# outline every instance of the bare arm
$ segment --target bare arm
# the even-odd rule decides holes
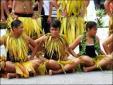
[[[52,12],[53,8],[52,10],[53,7],[52,2],[49,2],[49,13],[48,20],[47,20],[50,24],[51,22],[51,18]]]
[[[74,50],[79,44],[82,36],[80,36],[69,46],[68,50],[72,56],[73,55],[75,57],[77,57],[77,55],[74,51]]]
[[[17,19],[19,17],[13,13],[15,13],[15,12],[16,0],[13,0],[12,9],[12,13],[11,13],[14,19]]]
[[[16,0],[13,0],[12,9],[12,13],[14,13],[15,7]]]
[[[1,37],[0,38],[0,45],[4,44],[4,43]]]
[[[43,0],[39,0],[38,6],[38,10],[41,15],[41,13],[43,5]]]
[[[102,55],[106,55],[105,54],[102,50],[100,46],[100,41],[98,37],[96,37],[99,44],[100,51]]]
[[[1,2],[1,21],[5,19],[4,11],[3,0]]]
[[[46,38],[45,34],[44,36],[41,37],[35,40],[36,45],[37,44],[41,42],[45,42]]]
[[[57,10],[59,7],[58,3],[57,5],[57,0],[50,0],[50,2],[53,8],[54,6]]]
[[[87,8],[90,2],[90,0],[85,0],[85,5]]]
[[[39,4],[37,0],[33,5],[33,7],[32,5],[33,9]]]
[[[77,55],[74,51],[73,49],[72,51],[72,49],[68,47],[68,51],[72,56],[77,57]]]
[[[78,46],[81,40],[82,36],[79,36],[69,47],[73,50]]]
[[[58,8],[57,0],[50,0],[49,11],[48,23],[49,22],[51,22],[51,17],[53,8],[54,6],[57,10]]]
[[[41,49],[41,46],[45,39],[45,36],[43,36],[39,38],[34,41],[35,45],[35,47],[32,47],[32,54],[30,58],[31,59],[33,59],[37,52],[38,51]]]
[[[6,36],[2,36],[4,37],[0,37],[0,45],[5,45],[6,40]]]
[[[107,37],[107,39],[103,44],[104,49],[107,54],[110,54],[109,48],[109,44],[112,43],[113,43],[113,35],[111,35],[111,37],[110,35],[108,39]]]
[[[33,5],[33,10],[37,5],[38,9],[40,15],[42,10],[43,4],[43,0],[38,0],[40,1],[36,1]]]
[[[36,48],[36,44],[34,40],[26,35],[25,36],[25,37],[28,41],[29,48],[32,50],[31,58],[33,58],[34,57],[36,53],[34,51]]]
[[[2,4],[3,4],[3,9],[4,7],[5,12],[7,15],[8,17],[9,12],[7,4],[9,3],[5,0],[4,1]]]
[[[112,3],[112,0],[106,0],[104,4],[105,9],[109,16],[111,16],[112,15],[109,9],[109,5],[111,1]]]

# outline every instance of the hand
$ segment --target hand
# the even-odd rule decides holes
[[[12,12],[11,14],[13,19],[15,20],[18,19],[18,16],[16,15]]]
[[[7,21],[6,20],[4,16],[3,15],[1,18],[1,22]]]
[[[49,15],[47,22],[50,23],[51,23],[51,17]]]
[[[65,12],[62,13],[63,16],[67,16],[67,13]]]
[[[33,60],[34,58],[35,57],[29,56],[28,55],[28,60]]]

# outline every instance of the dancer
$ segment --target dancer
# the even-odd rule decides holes
[[[113,32],[113,0],[106,0],[104,4],[105,8],[107,13],[110,18],[109,23],[109,34],[110,36]]]
[[[62,27],[61,25],[61,30],[60,30],[62,34],[64,34],[67,38],[68,42],[71,43],[73,42],[75,38],[84,32],[84,25],[85,23],[84,18],[87,12],[86,11],[87,7],[89,3],[89,0],[73,0],[75,1],[71,0],[51,0],[50,11],[50,17],[52,13],[51,14],[53,6],[56,7],[57,11],[57,17],[60,21],[61,19]],[[72,36],[69,35],[72,34]]]
[[[32,0],[23,0],[25,1],[19,0],[14,0],[13,3],[12,12],[13,18],[21,20],[23,23],[24,28],[24,32],[29,36],[32,37],[37,36],[35,37],[40,37],[41,35],[41,31],[42,33],[40,22],[41,22],[39,18],[39,22],[37,18],[36,19],[32,16],[34,15],[32,5],[33,7],[33,3]],[[14,19],[10,18],[12,17],[10,16],[8,20],[8,21],[9,28],[11,23]]]
[[[21,21],[19,20],[15,20],[11,23],[11,27],[12,27],[10,31],[11,32],[9,32],[1,38],[0,39],[0,45],[4,44],[7,50],[7,57],[5,62],[3,59],[3,62],[0,62],[1,66],[0,64],[1,70],[2,70],[7,73],[8,73],[7,76],[8,78],[12,78],[13,77],[12,75],[19,75],[20,77],[24,77],[26,78],[30,76],[30,73],[35,74],[36,74],[35,70],[39,65],[40,61],[39,63],[39,60],[35,59],[37,60],[30,60],[29,62],[30,57],[27,57],[31,55],[28,55],[29,48],[35,49],[35,45],[36,45],[34,41],[29,37],[23,33],[23,25]],[[34,56],[33,51],[31,56]],[[10,75],[11,74],[11,77]]]
[[[73,44],[70,45],[70,48],[74,49],[75,48],[79,45],[79,54],[81,61],[81,62],[85,67],[83,68],[87,67],[92,66],[96,64],[96,66],[100,59],[101,60],[103,58],[105,53],[101,50],[100,46],[99,39],[96,35],[97,29],[97,24],[95,22],[91,21],[89,21],[88,23],[87,21],[86,28],[86,32],[82,35],[77,38],[73,43]]]
[[[75,58],[76,56],[76,55],[73,50],[70,49],[66,40],[64,36],[62,35],[60,35],[60,28],[61,24],[59,20],[55,20],[51,25],[50,32],[51,33],[47,34],[36,40],[37,45],[39,45],[39,47],[42,47],[42,51],[44,51],[44,57],[45,61],[44,65],[45,63],[45,69],[46,67],[48,71],[49,69],[49,74],[57,74],[65,72],[72,70],[74,70],[76,67],[80,62],[81,61],[77,58],[76,58],[73,60],[68,60],[69,53],[73,55]]]

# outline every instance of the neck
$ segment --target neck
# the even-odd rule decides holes
[[[56,36],[51,36],[54,38],[58,38],[60,36],[58,35]]]
[[[93,36],[92,36],[88,33],[86,33],[86,36],[90,38],[93,38]]]
[[[16,38],[20,37],[18,36],[17,33],[11,32],[12,36]]]

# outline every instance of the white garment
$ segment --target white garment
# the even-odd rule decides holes
[[[49,13],[49,8],[50,0],[43,0],[44,3],[43,4],[44,9],[45,13],[45,15],[47,15],[48,17]]]
[[[95,5],[93,0],[90,0],[90,2],[87,8],[87,16],[85,18],[86,21],[96,21],[96,17],[97,19],[96,14]]]
[[[6,57],[7,56],[7,52],[5,47],[6,46],[2,45],[0,47],[0,56],[5,56]],[[0,29],[0,37],[1,37],[6,34],[6,29]]]

